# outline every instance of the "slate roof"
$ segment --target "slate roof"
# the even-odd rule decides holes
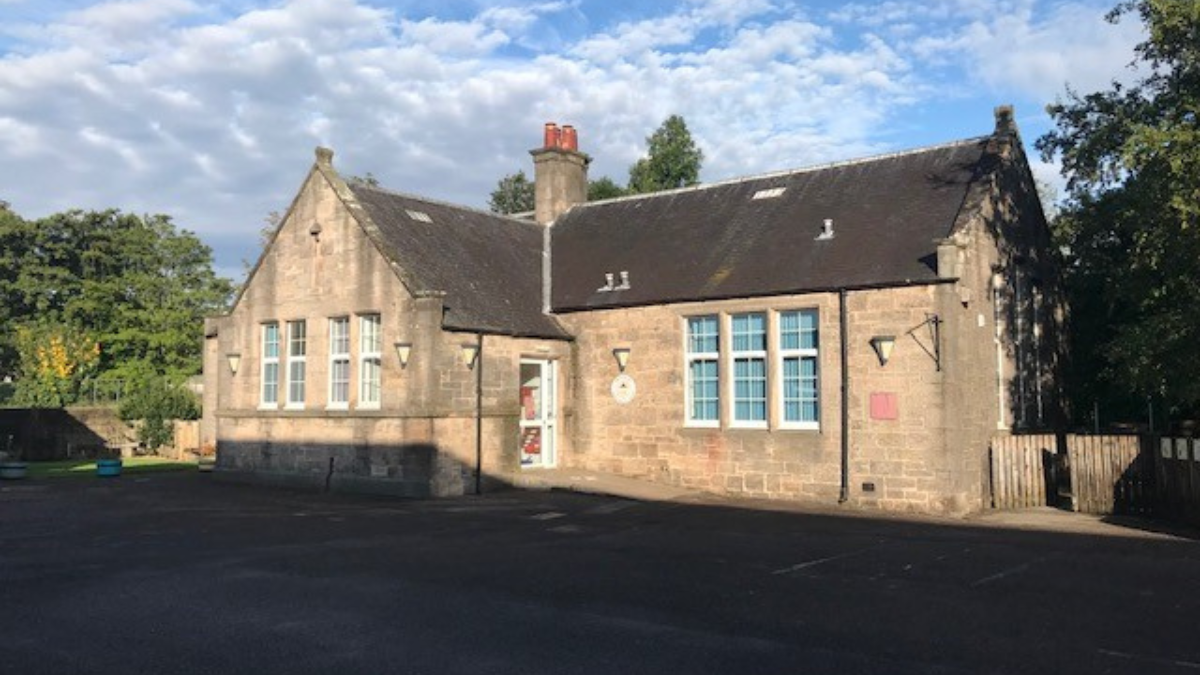
[[[348,186],[378,229],[384,254],[405,272],[404,279],[411,292],[445,292],[443,324],[444,328],[531,337],[566,339],[570,337],[554,318],[543,312],[542,262],[544,229],[537,224],[358,184]]]
[[[935,240],[949,236],[971,187],[989,170],[990,160],[986,148],[990,136],[903,153],[668,192],[578,205],[559,219],[552,228],[552,307],[556,311],[628,306],[906,284],[937,280]],[[618,274],[629,272],[630,289],[600,293],[607,273]],[[833,219],[834,238],[817,241],[824,219]],[[784,188],[778,197],[754,199],[756,192]]]

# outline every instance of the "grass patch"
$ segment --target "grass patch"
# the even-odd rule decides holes
[[[28,462],[28,478],[51,478],[95,476],[96,460],[65,460],[63,461],[37,462]],[[123,458],[122,474],[129,474],[195,470],[197,466],[196,462],[183,462],[154,456]]]

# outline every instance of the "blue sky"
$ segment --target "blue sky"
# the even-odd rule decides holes
[[[707,157],[701,179],[710,181],[909,148],[988,133],[996,104],[1013,103],[1027,147],[1051,125],[1043,109],[1069,85],[1085,93],[1132,77],[1133,46],[1143,38],[1135,20],[1112,25],[1102,19],[1114,0],[889,0],[846,3],[775,0],[681,0],[673,2],[546,0],[542,2],[310,0],[123,0],[95,3],[58,0],[0,0],[0,164],[6,168],[0,196],[27,218],[75,207],[166,213],[213,245],[221,272],[240,277],[241,260],[257,257],[257,234],[267,212],[285,209],[309,166],[316,144],[332,147],[343,175],[373,173],[386,187],[480,207],[500,176],[530,166],[527,150],[538,144],[544,121],[575,124],[583,150],[595,157],[590,174],[625,181],[628,166],[644,151],[644,140],[668,114],[682,114]],[[1057,185],[1057,167],[1036,160],[1038,176]]]

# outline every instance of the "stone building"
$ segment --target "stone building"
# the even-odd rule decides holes
[[[988,440],[995,434],[1048,426],[1059,418],[1062,308],[1049,234],[1010,108],[1000,107],[993,134],[911,151],[658,193],[586,203],[588,157],[578,150],[575,129],[547,124],[544,146],[534,151],[536,210],[530,218],[508,217],[344,181],[332,167],[332,152],[318,148],[316,161],[230,313],[206,323],[204,435],[217,445],[219,471],[248,479],[419,496],[457,495],[548,467],[586,468],[721,493],[895,510],[958,513],[979,509],[989,497]]]

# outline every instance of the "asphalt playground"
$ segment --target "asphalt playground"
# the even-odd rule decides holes
[[[749,503],[685,500],[659,502],[555,491],[517,491],[437,501],[401,501],[258,488],[216,481],[210,474],[172,474],[0,483],[0,673],[521,673],[624,674],[649,673],[1200,673],[1200,541],[1141,521],[1079,527],[1032,526],[1029,519],[958,521],[780,510]]]

